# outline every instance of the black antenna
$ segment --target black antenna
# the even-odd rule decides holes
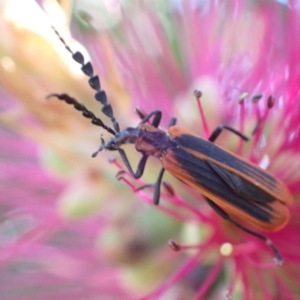
[[[52,26],[54,31],[67,50],[72,54],[72,58],[78,63],[81,64],[81,69],[83,73],[89,77],[89,80],[88,80],[90,87],[96,91],[94,98],[102,104],[103,106],[101,110],[106,116],[110,118],[110,119],[113,124],[114,130],[105,125],[101,120],[97,118],[81,104],[66,94],[62,94],[60,95],[56,94],[52,94],[52,95],[68,103],[73,105],[76,109],[82,111],[84,116],[92,119],[92,123],[102,127],[111,133],[115,135],[115,131],[120,132],[119,125],[114,116],[113,111],[111,105],[107,103],[107,97],[105,91],[101,90],[100,81],[98,75],[94,75],[92,64],[90,62],[84,63],[84,57],[81,52],[77,51],[74,53],[66,43],[64,39],[60,35],[58,31]],[[51,96],[50,94],[47,98]]]
[[[83,116],[89,119],[91,119],[92,124],[99,126],[103,128],[113,135],[115,135],[116,134],[114,130],[104,124],[101,119],[98,118],[82,104],[77,101],[76,99],[71,97],[67,94],[60,94],[52,93],[45,98],[48,99],[52,97],[55,97],[66,102],[68,104],[73,105],[76,110],[81,111]]]

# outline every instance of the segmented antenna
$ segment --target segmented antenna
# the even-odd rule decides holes
[[[59,99],[60,100],[62,100],[71,105],[73,105],[76,110],[81,111],[83,116],[89,119],[91,119],[92,124],[102,127],[110,133],[114,135],[115,135],[115,131],[109,127],[104,124],[101,119],[98,118],[82,104],[77,101],[76,99],[71,97],[67,94],[60,94],[52,93],[45,98],[48,99],[52,97],[55,97]]]
[[[77,51],[74,53],[66,43],[64,39],[60,35],[58,31],[52,26],[54,31],[67,50],[71,53],[74,60],[81,65],[81,69],[83,73],[89,77],[89,80],[88,80],[90,87],[96,91],[94,98],[102,104],[103,106],[101,110],[106,116],[110,118],[111,121],[116,132],[120,132],[119,125],[114,116],[113,111],[111,105],[107,101],[107,97],[105,91],[101,89],[100,81],[98,75],[94,75],[92,64],[90,62],[84,63],[84,57],[81,52]],[[86,107],[84,111],[87,111]],[[65,99],[60,99],[66,101]],[[78,103],[76,100],[76,105]],[[75,104],[71,103],[75,106],[76,109]],[[104,127],[101,124],[100,126]],[[112,132],[107,129],[109,132]],[[110,127],[105,126],[108,128]]]

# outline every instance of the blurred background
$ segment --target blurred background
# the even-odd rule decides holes
[[[298,299],[300,282],[300,224],[297,216],[300,210],[297,200],[300,191],[299,156],[300,80],[299,1],[200,1],[79,0],[75,1],[33,0],[3,0],[0,6],[0,299],[227,299]],[[176,115],[179,124],[204,137],[219,124],[229,124],[249,135],[257,122],[261,122],[261,129],[248,145],[244,145],[236,138],[224,133],[218,143],[269,170],[285,182],[295,197],[290,224],[282,231],[269,235],[287,260],[282,268],[274,267],[271,251],[267,246],[223,221],[205,204],[201,196],[166,174],[165,179],[175,190],[163,189],[160,207],[152,206],[152,188],[136,192],[134,187],[154,182],[160,169],[160,162],[151,158],[142,180],[134,180],[127,174],[119,182],[115,175],[124,166],[116,153],[101,152],[95,159],[90,156],[100,146],[100,134],[106,141],[109,135],[100,128],[93,125],[71,106],[55,99],[44,99],[51,93],[67,93],[85,105],[110,126],[110,120],[101,114],[100,103],[96,102],[85,76],[52,29],[53,25],[73,51],[81,51],[87,60],[91,60],[121,128],[139,124],[134,108],[139,107],[148,113],[159,108],[163,113],[162,127],[166,128],[171,117]],[[196,247],[176,253],[167,245],[170,239]],[[201,117],[201,110],[192,94],[196,87],[204,93],[201,102],[206,117]],[[135,167],[140,156],[133,148],[125,146],[130,160]]]

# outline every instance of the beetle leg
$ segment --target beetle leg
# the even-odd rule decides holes
[[[147,113],[143,110],[140,108],[136,107],[135,110],[137,114],[141,120],[147,116]]]
[[[148,157],[147,155],[143,155],[139,162],[135,173],[132,168],[125,152],[123,149],[118,149],[120,155],[122,160],[130,174],[136,179],[140,178],[143,174]]]
[[[154,205],[158,205],[159,204],[160,192],[160,191],[162,180],[164,173],[165,169],[163,168],[162,168],[159,173],[158,177],[154,185],[154,189],[153,202]],[[169,123],[168,127],[170,127],[176,124],[177,120],[175,117],[172,117]]]
[[[162,180],[164,173],[165,169],[163,168],[162,168],[159,173],[159,175],[156,182],[155,181],[154,188],[153,203],[154,205],[158,205],[159,204],[160,192],[160,191]],[[172,117],[169,123],[168,127],[170,127],[176,124],[177,120],[175,117]]]
[[[177,118],[173,117],[172,117],[168,125],[168,128],[175,125],[177,121]]]
[[[162,180],[164,173],[165,169],[163,168],[162,168],[159,173],[158,177],[154,185],[153,203],[154,205],[158,205],[159,203],[160,195],[160,191]]]
[[[152,127],[153,125],[156,129],[159,125],[162,117],[162,112],[158,110],[156,110],[145,116],[144,117],[144,112],[141,112],[143,111],[136,109],[138,110],[136,110],[139,116],[143,118],[140,123],[140,124],[144,124],[144,123],[148,122],[149,119],[153,116],[154,116],[152,121],[151,123]]]
[[[155,112],[154,117],[151,124],[153,126],[156,128],[158,128],[159,125],[161,120],[162,115],[161,111],[156,111],[156,114]]]
[[[155,183],[153,184],[146,184],[139,187],[134,191],[136,191],[144,189],[149,187],[152,186],[154,187],[153,199],[153,203],[154,205],[158,205],[159,203],[160,195],[160,191],[162,180],[164,173],[165,169],[163,168],[161,168],[157,179]],[[176,124],[177,120],[174,116],[170,121],[168,127],[170,127]],[[149,116],[148,114],[148,116],[144,117],[143,121],[144,120]],[[153,120],[152,123],[153,127],[154,126],[153,124],[155,120]],[[143,112],[139,111],[139,113],[143,114]],[[156,113],[154,112],[150,114],[150,115]],[[161,115],[160,116],[161,118]]]
[[[231,127],[224,125],[219,125],[211,134],[208,140],[212,142],[214,142],[218,137],[224,128],[225,129],[226,129],[237,135],[241,138],[246,141],[249,141],[250,138],[243,134],[237,130]]]
[[[161,111],[155,110],[157,111],[150,112],[152,113],[148,114],[146,112],[139,108],[135,108],[136,112],[142,121],[141,120],[140,124],[146,123],[149,119],[150,117],[154,115],[154,117],[151,123],[151,125],[157,128],[159,126],[161,119],[162,115]]]
[[[141,123],[143,123],[147,122],[152,115],[154,115],[154,117],[152,121],[151,125],[157,128],[159,126],[161,119],[161,115],[162,117],[161,111],[154,111],[151,113],[147,115],[144,111],[139,108],[135,108],[136,112],[141,119],[142,119]],[[168,128],[176,124],[177,120],[175,117],[171,118],[171,119],[169,123]]]
[[[244,231],[264,241],[272,250],[275,253],[276,259],[277,264],[280,265],[283,263],[283,259],[279,251],[275,246],[271,240],[267,237],[249,229],[241,225],[237,222],[232,219],[229,214],[225,211],[219,206],[207,197],[204,197],[207,202],[215,212],[221,216],[221,217],[230,222]]]
[[[139,187],[134,191],[137,191],[142,190],[149,187],[153,186],[154,188],[153,199],[153,203],[154,205],[158,205],[159,204],[160,194],[160,188],[162,181],[163,175],[165,170],[166,169],[162,168],[159,173],[159,175],[155,183],[153,184],[146,184]]]

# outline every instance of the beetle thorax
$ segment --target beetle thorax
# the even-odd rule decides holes
[[[136,150],[146,155],[160,157],[165,150],[170,147],[170,140],[169,136],[166,132],[159,129],[149,124],[142,124],[139,128],[140,130],[137,138],[136,139],[135,144]]]

